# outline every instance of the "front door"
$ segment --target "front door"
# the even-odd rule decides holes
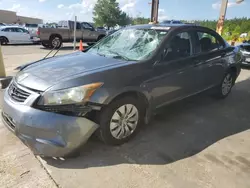
[[[146,84],[149,89],[151,90],[151,94],[154,99],[155,107],[160,107],[175,100],[177,100],[193,94],[199,90],[197,87],[199,71],[196,68],[196,57],[193,56],[193,47],[194,37],[191,32],[187,31],[188,32],[182,32],[175,35],[167,42],[165,51],[164,53],[165,55],[161,61],[154,66],[153,74],[152,79],[148,80]]]
[[[82,22],[81,25],[82,25],[83,33],[83,40],[87,42],[91,42],[96,40],[94,39],[98,38],[96,37],[96,33],[94,27],[93,28],[90,24],[86,22]]]
[[[18,33],[14,31],[16,30],[15,29],[13,26],[13,28],[11,27],[7,27],[9,28],[5,28],[3,31],[4,37],[5,35],[8,39],[10,43],[18,43],[19,41]]]

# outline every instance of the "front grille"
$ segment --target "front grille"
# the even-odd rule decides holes
[[[23,90],[15,84],[13,83],[9,86],[8,93],[13,100],[19,102],[23,102],[29,97],[31,93],[28,92]]]
[[[15,124],[12,118],[7,115],[6,113],[2,112],[2,117],[3,119],[12,130],[14,130],[16,125]]]
[[[46,106],[42,106],[38,105],[34,107],[36,108],[45,111],[57,113],[65,115],[74,116],[79,116],[81,117],[85,115],[92,110],[92,108],[88,106],[81,105],[77,105],[73,104],[74,105],[62,105],[56,106],[52,105]]]

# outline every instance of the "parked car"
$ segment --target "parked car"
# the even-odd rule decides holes
[[[21,27],[17,26],[3,26],[1,27],[0,28],[0,43],[3,44],[9,44],[7,43],[16,44],[33,43],[33,41],[29,33],[29,31]]]
[[[114,30],[109,30],[107,31],[107,35],[110,35],[119,30],[117,29],[112,29]]]
[[[242,65],[247,66],[249,66],[250,64],[250,41],[244,41],[244,43],[239,46],[240,48],[240,50],[243,56],[244,60],[242,61]]]
[[[178,20],[165,20],[160,23],[162,24],[182,24],[184,23]]]
[[[38,36],[38,28],[42,26],[41,24],[27,24],[27,23],[23,25],[24,28],[29,31],[31,38],[32,36],[33,41],[35,41],[39,42],[40,40],[40,38]]]
[[[242,58],[239,49],[231,46],[219,35],[214,31],[207,28],[188,25],[181,25],[171,24],[169,25],[143,25],[127,27],[108,36],[84,51],[42,60],[19,67],[20,71],[13,79],[4,95],[2,118],[6,126],[18,136],[37,155],[57,157],[66,156],[80,147],[95,132],[102,141],[111,145],[119,145],[126,142],[138,133],[142,125],[148,123],[151,116],[156,110],[170,103],[177,101],[204,91],[211,90],[219,98],[227,98],[241,70],[240,66]]]
[[[58,25],[59,28],[39,28],[38,33],[38,35],[41,41],[43,46],[46,48],[60,48],[63,42],[73,42],[74,36],[74,22],[72,21],[60,21]],[[76,40],[78,41],[82,40],[84,42],[88,43],[92,43],[98,41],[106,35],[106,32],[102,31],[96,31],[94,27],[88,23],[86,22],[77,22],[76,29]]]
[[[108,31],[103,27],[96,27],[97,32],[98,31],[105,32]]]

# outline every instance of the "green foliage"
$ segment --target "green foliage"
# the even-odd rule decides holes
[[[233,18],[235,19],[225,20],[223,29],[223,33],[222,36],[227,40],[237,40],[240,36],[240,34],[244,33],[248,33],[248,37],[250,37],[250,19],[248,18]],[[210,20],[206,20],[204,21],[197,21],[200,25],[206,27],[216,30],[217,21],[216,20],[208,21]]]
[[[151,19],[142,17],[138,17],[136,18],[132,18],[132,24],[134,25],[147,24],[151,21],[149,20]]]
[[[122,26],[126,25],[130,23],[130,19],[127,15],[127,14],[121,11],[119,7],[119,3],[115,0],[98,0],[93,10],[93,19],[95,23],[96,26],[102,26],[113,27],[117,25],[117,24]]]

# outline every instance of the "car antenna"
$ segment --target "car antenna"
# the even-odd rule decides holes
[[[52,57],[56,57],[55,56],[60,50],[63,46],[62,44],[61,47],[56,51]]]

